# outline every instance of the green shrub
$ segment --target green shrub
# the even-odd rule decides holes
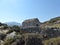
[[[15,41],[17,39],[15,38],[10,38],[12,37],[8,38],[4,41],[4,45],[9,45]]]

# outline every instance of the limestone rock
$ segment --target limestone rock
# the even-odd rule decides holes
[[[24,33],[31,32],[35,32],[33,33],[38,32],[40,32],[39,26],[41,25],[40,20],[39,22],[38,18],[33,18],[35,19],[31,19],[25,20],[22,24],[22,28],[21,32],[26,32]]]
[[[35,26],[39,26],[40,24],[39,20],[36,18],[32,19],[25,20],[22,24],[22,26],[25,27]]]

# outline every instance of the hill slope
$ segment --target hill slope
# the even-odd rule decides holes
[[[15,22],[8,22],[4,23],[7,24],[9,26],[14,26],[15,25],[20,26],[22,24]]]
[[[60,28],[60,16],[58,17],[53,18],[48,21],[44,22],[40,27],[46,28],[47,27],[55,27]]]

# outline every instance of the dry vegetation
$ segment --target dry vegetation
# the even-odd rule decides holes
[[[56,37],[58,38],[53,38],[43,41],[44,45],[60,45],[60,37]]]

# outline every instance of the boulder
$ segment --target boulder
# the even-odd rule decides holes
[[[40,24],[39,20],[36,18],[32,19],[30,19],[23,21],[22,26],[25,27],[35,26],[39,26]]]
[[[33,18],[35,19],[30,19],[23,21],[22,26],[21,32],[23,33],[23,32],[27,33],[28,32],[32,32],[37,33],[35,32],[40,32],[39,26],[41,25],[40,20],[39,22],[38,18]]]

